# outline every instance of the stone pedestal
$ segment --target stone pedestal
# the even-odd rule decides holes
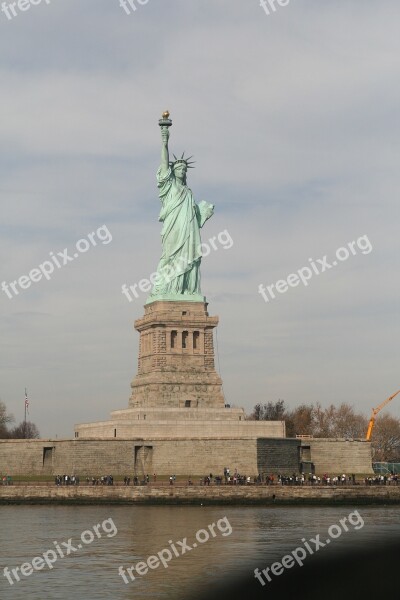
[[[218,317],[210,317],[207,311],[207,303],[188,301],[156,301],[145,305],[145,316],[135,321],[135,328],[140,334],[138,366],[138,372],[131,384],[132,394],[129,403],[130,408],[155,409],[185,408],[194,409],[224,409],[224,398],[222,392],[222,380],[215,370],[214,357],[213,330],[218,325]]]
[[[75,427],[75,438],[83,440],[130,439],[129,451],[133,458],[134,472],[144,475],[154,469],[160,472],[209,473],[211,466],[218,464],[221,471],[234,460],[235,466],[245,472],[257,462],[257,439],[264,437],[285,438],[285,423],[281,421],[247,421],[243,408],[232,408],[226,405],[222,391],[222,381],[215,369],[214,358],[213,329],[218,326],[218,317],[208,315],[206,301],[196,302],[192,298],[186,301],[162,299],[146,304],[144,316],[135,321],[135,329],[140,333],[138,371],[131,384],[132,392],[129,402],[129,408],[113,411],[110,420],[96,423],[80,424]]]

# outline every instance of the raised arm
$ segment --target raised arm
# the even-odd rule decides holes
[[[161,175],[162,177],[166,175],[168,171],[169,165],[169,152],[168,145],[169,135],[169,131],[168,127],[163,126],[165,127],[161,127],[162,144],[161,159]]]

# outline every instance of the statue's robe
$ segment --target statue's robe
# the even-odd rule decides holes
[[[161,296],[165,294],[186,294],[196,295],[201,294],[200,285],[201,242],[200,229],[213,212],[213,206],[203,201],[198,206],[194,201],[191,189],[177,181],[171,168],[162,176],[160,167],[157,173],[157,180],[162,207],[160,212],[159,219],[163,224],[161,235],[163,252],[159,263],[151,296]]]

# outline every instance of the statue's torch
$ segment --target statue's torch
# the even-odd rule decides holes
[[[167,129],[172,126],[172,120],[168,117],[170,117],[170,115],[169,111],[165,111],[164,113],[163,111],[162,117],[163,118],[159,119],[159,125],[163,130],[163,128],[167,128]]]

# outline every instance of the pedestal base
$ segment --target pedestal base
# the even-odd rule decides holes
[[[222,391],[222,381],[215,369],[214,360],[213,329],[218,325],[218,317],[210,317],[207,311],[207,303],[185,300],[178,301],[160,300],[145,305],[145,315],[135,322],[135,328],[140,334],[138,373],[131,384],[132,394],[129,404],[130,408],[224,408],[225,403]]]

